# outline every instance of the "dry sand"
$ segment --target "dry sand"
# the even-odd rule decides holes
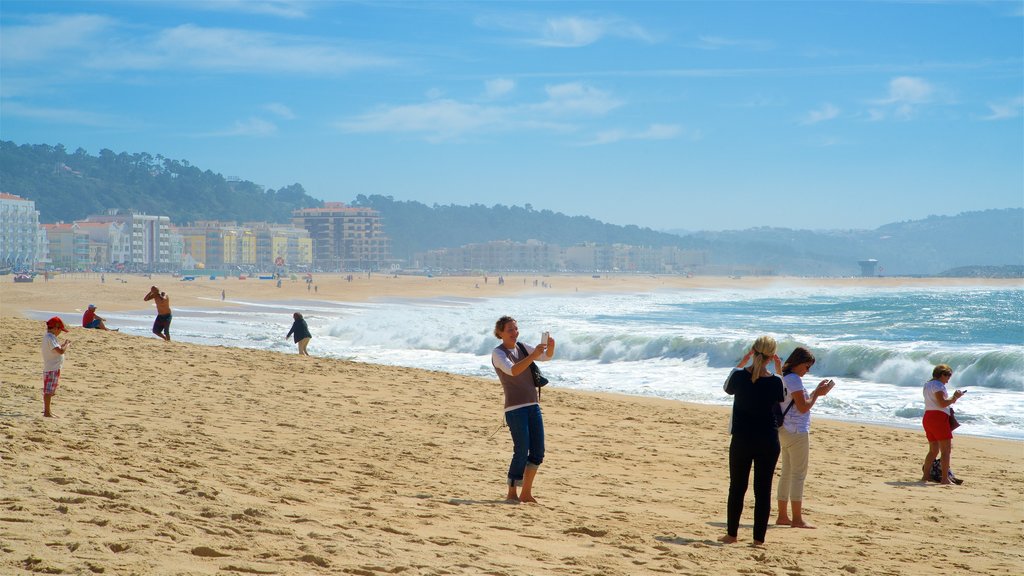
[[[926,445],[921,432],[815,420],[804,512],[820,529],[770,528],[766,547],[750,547],[752,492],[748,496],[738,545],[724,546],[715,541],[725,530],[727,409],[660,400],[547,389],[543,397],[548,453],[534,489],[540,505],[502,503],[511,442],[501,425],[501,391],[497,381],[443,373],[158,340],[75,328],[53,409],[60,419],[41,418],[41,323],[20,317],[26,310],[74,310],[92,301],[104,309],[140,308],[150,282],[169,290],[174,306],[220,305],[220,289],[230,298],[305,298],[305,286],[236,280],[186,282],[107,275],[107,279],[66,277],[28,285],[0,284],[0,375],[0,574],[481,574],[504,575],[762,574],[782,576],[848,574],[1024,574],[1024,446],[1019,442],[963,437],[954,440],[953,468],[967,483],[951,487],[916,482]],[[544,290],[510,277],[500,293],[494,278],[374,278],[318,278],[318,297],[352,301],[377,296],[491,296]],[[730,286],[728,279],[537,277],[558,291]],[[750,279],[741,285],[776,283],[780,280]]]

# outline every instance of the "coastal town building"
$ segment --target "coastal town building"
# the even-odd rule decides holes
[[[621,244],[608,245],[592,243],[586,243],[565,248],[535,240],[520,242],[505,240],[433,250],[417,255],[415,264],[420,268],[439,271],[491,271],[502,272],[527,271],[550,272],[588,272],[603,271],[665,273],[683,273],[692,272],[707,264],[707,255],[705,251],[685,250],[674,247],[650,247]]]
[[[297,267],[301,269],[312,265],[312,242],[306,230],[289,226],[260,222],[239,225],[235,222],[219,221],[198,221],[189,226],[175,227],[172,231],[181,236],[183,261],[210,269],[219,269],[230,267],[256,268],[266,270]]]
[[[0,192],[0,267],[22,271],[34,269],[36,263],[43,259],[44,244],[41,240],[41,230],[39,224],[39,214],[34,201],[21,198],[16,195]]]
[[[391,258],[390,240],[384,233],[382,219],[378,211],[365,207],[352,207],[340,202],[325,202],[323,207],[299,209],[292,212],[292,222],[295,227],[307,230],[312,241],[313,255],[313,264],[316,268],[327,271],[366,271],[387,269],[395,265]]]
[[[45,231],[48,243],[49,265],[58,269],[74,271],[84,270],[89,267],[89,238],[86,232],[82,231],[72,223],[57,222],[50,224],[43,224],[42,227]]]
[[[125,225],[125,232],[129,237],[129,253],[125,266],[128,270],[154,272],[171,270],[170,238],[170,221],[168,216],[158,216],[145,214],[130,210],[110,210],[106,215],[90,215],[83,222],[117,222]]]

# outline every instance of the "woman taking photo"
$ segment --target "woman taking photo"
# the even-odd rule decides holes
[[[950,398],[946,387],[953,373],[951,368],[944,363],[933,368],[933,379],[924,384],[923,391],[925,406],[923,425],[930,446],[922,468],[923,472],[922,482],[929,481],[932,464],[936,456],[940,453],[941,476],[939,480],[940,484],[951,484],[949,476],[952,430],[950,424],[950,408],[965,392],[957,389]]]
[[[780,451],[779,439],[772,407],[784,399],[782,379],[767,370],[769,363],[774,361],[776,372],[781,372],[781,360],[776,354],[776,341],[768,336],[760,336],[740,363],[742,367],[752,358],[751,366],[732,371],[724,387],[727,393],[734,396],[729,454],[730,481],[727,508],[727,534],[718,540],[725,543],[735,543],[752,465],[754,470],[754,518],[753,541],[759,545],[764,543],[771,510],[771,489],[775,468]]]
[[[810,350],[798,346],[789,356],[783,365],[782,369],[786,400],[780,405],[784,415],[783,426],[778,430],[781,453],[781,473],[777,492],[778,510],[776,525],[788,525],[795,528],[816,528],[803,520],[802,511],[803,488],[808,469],[810,412],[817,399],[827,394],[835,384],[830,380],[821,380],[813,392],[808,393],[801,381],[816,361]],[[792,518],[788,516],[787,506],[792,505]]]
[[[530,366],[534,361],[551,359],[554,353],[555,341],[550,338],[534,347],[518,342],[519,331],[516,320],[508,316],[502,316],[495,324],[494,335],[503,342],[492,351],[492,363],[503,389],[505,419],[513,441],[513,454],[507,475],[508,491],[506,499],[510,502],[537,502],[532,493],[532,487],[538,468],[544,457],[544,431],[538,393]],[[517,487],[521,487],[521,493],[517,494]]]

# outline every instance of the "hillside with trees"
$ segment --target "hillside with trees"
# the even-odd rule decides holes
[[[250,221],[288,222],[295,208],[321,206],[322,202],[307,195],[299,183],[271,191],[249,181],[229,181],[219,174],[193,166],[187,160],[176,160],[146,153],[115,153],[104,148],[96,157],[81,149],[70,153],[61,145],[19,145],[3,140],[0,144],[0,190],[35,201],[43,222],[71,221],[112,209],[133,209],[150,214],[169,216],[173,223],[181,224],[204,219]]]

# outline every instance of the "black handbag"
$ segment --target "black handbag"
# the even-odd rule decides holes
[[[533,380],[535,387],[540,388],[545,386],[550,382],[542,373],[540,369],[535,362],[531,362],[530,367],[529,367],[532,374]],[[529,355],[525,348],[521,343],[517,342],[517,346],[524,358]]]

